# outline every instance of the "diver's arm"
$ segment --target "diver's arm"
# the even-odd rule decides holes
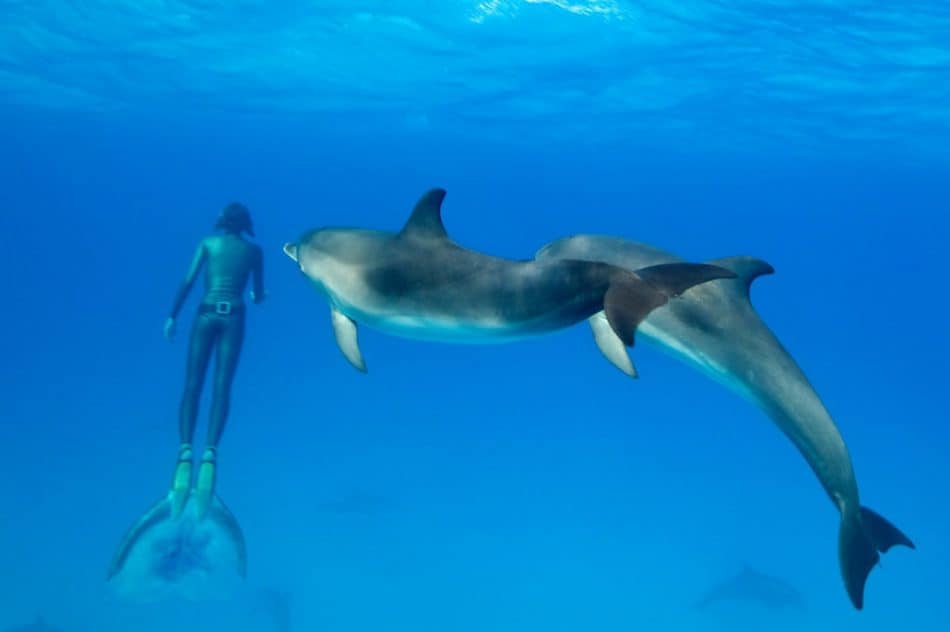
[[[199,245],[194,256],[190,267],[185,277],[176,294],[170,314],[165,323],[165,335],[167,339],[172,339],[174,335],[175,321],[207,257],[207,249],[203,240]]]
[[[266,296],[266,292],[263,285],[263,256],[262,251],[259,247],[256,254],[256,258],[252,272],[253,278],[253,288],[251,292],[252,301],[257,304],[262,303]]]

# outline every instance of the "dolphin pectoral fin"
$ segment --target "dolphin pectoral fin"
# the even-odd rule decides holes
[[[340,350],[352,366],[358,370],[365,373],[367,369],[358,345],[358,332],[356,323],[347,316],[334,307],[331,310],[331,319],[336,342]]]
[[[110,565],[107,576],[107,580],[112,578],[122,570],[129,555],[140,538],[154,526],[172,517],[173,501],[173,493],[169,492],[167,496],[159,500],[132,525],[124,535]]]
[[[737,277],[737,281],[747,299],[749,298],[751,283],[760,276],[773,274],[775,270],[770,264],[763,260],[747,256],[735,256],[711,260],[707,262],[708,264],[724,268],[735,273]]]
[[[855,608],[859,610],[863,608],[864,590],[867,579],[871,571],[880,559],[880,554],[899,544],[915,549],[911,540],[891,523],[870,509],[861,507],[859,512],[849,511],[843,512],[839,533],[839,564],[847,592]]]
[[[596,344],[601,352],[614,366],[627,375],[634,378],[638,377],[637,371],[622,341],[612,329],[604,312],[602,311],[588,318]]]
[[[290,258],[295,261],[299,260],[298,259],[297,250],[297,245],[289,242],[284,244],[282,248],[283,252]]]

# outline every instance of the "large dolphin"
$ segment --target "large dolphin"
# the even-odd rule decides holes
[[[295,243],[285,244],[284,251],[328,298],[331,309],[331,320],[338,346],[349,362],[363,372],[366,368],[357,340],[357,323],[363,323],[395,335],[412,338],[465,343],[501,342],[562,329],[601,312],[614,337],[628,347],[633,345],[635,328],[647,314],[698,283],[735,276],[731,271],[711,265],[676,262],[631,271],[601,262],[564,260],[516,261],[490,256],[464,248],[450,239],[441,220],[441,206],[447,192],[434,188],[421,196],[405,226],[397,233],[355,228],[325,228],[308,231]]]
[[[698,368],[760,406],[803,455],[841,515],[838,546],[840,570],[849,596],[856,609],[862,609],[865,581],[882,554],[897,543],[914,548],[909,538],[877,513],[860,505],[857,484],[847,447],[828,411],[798,365],[754,310],[749,298],[750,284],[759,276],[775,272],[767,262],[749,257],[732,257],[708,262],[735,271],[737,278],[695,287],[665,309],[653,312],[640,324],[639,333],[674,356]],[[581,259],[599,261],[631,269],[680,261],[676,256],[643,244],[609,236],[577,235],[550,243],[537,253],[538,260]],[[603,316],[598,314],[590,320],[604,354],[619,356],[627,354],[622,342],[602,326]]]

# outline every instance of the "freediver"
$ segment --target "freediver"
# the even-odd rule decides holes
[[[214,227],[222,233],[203,238],[198,246],[186,276],[175,297],[171,312],[164,325],[164,335],[170,341],[174,339],[178,315],[200,271],[205,268],[205,289],[192,326],[187,354],[185,383],[179,411],[180,446],[172,484],[171,497],[173,518],[181,515],[191,491],[193,468],[193,441],[202,390],[212,350],[216,350],[213,396],[205,446],[194,490],[198,517],[205,516],[214,495],[217,450],[228,416],[232,382],[237,368],[245,331],[245,306],[242,296],[249,279],[253,276],[252,300],[256,305],[264,301],[262,248],[244,238],[244,234],[254,237],[252,220],[248,209],[240,203],[231,203],[222,210]]]

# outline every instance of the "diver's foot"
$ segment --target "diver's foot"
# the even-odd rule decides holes
[[[191,444],[182,444],[179,450],[178,459],[173,478],[171,490],[169,494],[172,506],[171,515],[173,519],[181,515],[186,505],[191,487],[193,464],[193,458]]]
[[[214,495],[216,476],[216,448],[207,448],[202,457],[195,488],[195,499],[198,518],[199,520],[205,517],[211,505]]]

